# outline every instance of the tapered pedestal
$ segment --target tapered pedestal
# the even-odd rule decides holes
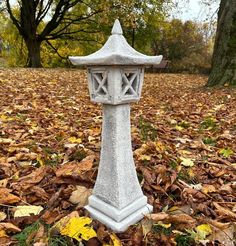
[[[120,105],[103,105],[103,117],[102,140],[102,148],[97,180],[93,191],[93,195],[89,197],[89,204],[86,208],[94,218],[100,221],[115,231],[120,232],[124,231],[131,225],[143,218],[144,214],[150,213],[153,207],[147,204],[147,199],[143,194],[137,178],[133,157],[131,144],[130,123],[130,104],[122,104]]]

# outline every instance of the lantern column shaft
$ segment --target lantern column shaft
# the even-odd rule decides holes
[[[130,104],[111,105],[103,104],[103,111],[102,143],[100,163],[99,166],[98,175],[93,193],[93,194],[89,199],[89,204],[86,208],[92,216],[102,222],[115,231],[123,231],[128,228],[129,225],[133,224],[142,219],[143,215],[152,212],[152,207],[147,204],[147,198],[143,194],[139,184],[134,163],[131,142],[130,117]]]

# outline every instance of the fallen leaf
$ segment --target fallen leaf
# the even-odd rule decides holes
[[[169,217],[163,221],[166,223],[173,224],[177,227],[177,226],[183,228],[194,228],[196,223],[196,219],[195,219],[189,215],[187,214],[178,214],[174,215],[169,215]]]
[[[5,220],[7,216],[4,212],[0,212],[0,221],[1,221]]]
[[[69,201],[74,204],[78,204],[80,206],[78,207],[83,207],[88,204],[88,198],[92,193],[92,189],[87,189],[86,187],[82,186],[76,186],[76,190],[72,192],[71,197],[70,195]]]
[[[165,150],[166,149],[163,143],[159,141],[158,141],[154,144],[156,145],[156,149],[158,153],[163,153]]]
[[[23,206],[17,206],[15,211],[14,214],[14,218],[19,217],[29,216],[33,214],[34,215],[38,215],[43,209],[43,207],[39,206],[30,205],[27,205]]]
[[[181,166],[182,165],[186,167],[190,167],[194,166],[194,163],[191,159],[187,158],[180,157],[181,162]]]
[[[0,180],[0,188],[6,188],[8,181],[8,179],[4,179]]]
[[[214,185],[203,185],[202,189],[201,190],[202,192],[206,194],[216,192],[216,189]]]
[[[65,144],[64,147],[67,148],[73,148],[77,146],[77,144],[71,144],[73,143],[69,144]]]
[[[79,163],[75,162],[67,163],[63,165],[59,168],[56,171],[56,176],[59,177],[72,177],[70,176],[76,177],[80,175],[83,172],[87,171],[91,169],[93,165],[94,157],[93,155],[89,156],[88,156],[85,158],[80,162]]]
[[[221,149],[219,152],[219,154],[223,155],[226,159],[227,158],[231,156],[233,154],[234,154],[233,150],[232,150],[229,148],[223,148],[225,149]]]
[[[134,156],[135,155],[138,157],[146,152],[146,151],[148,147],[146,144],[143,144],[140,148],[135,150],[134,152]]]
[[[236,219],[236,213],[235,213],[231,211],[227,208],[223,207],[217,203],[215,202],[213,202],[213,204],[221,215],[229,216],[231,218]]]
[[[229,183],[221,185],[220,190],[221,193],[226,194],[233,194],[233,191],[231,183]]]
[[[202,184],[190,184],[190,187],[196,190],[202,190],[203,186],[202,188]]]
[[[122,246],[122,244],[118,237],[117,237],[114,233],[110,235],[113,245],[114,246]]]
[[[81,138],[72,137],[68,138],[68,140],[69,142],[74,144],[75,143],[80,144],[82,142]]]
[[[16,226],[15,225],[11,223],[7,223],[7,222],[5,223],[1,222],[0,225],[0,230],[3,230],[7,232],[21,232],[21,229]]]
[[[45,234],[45,229],[43,223],[42,225],[40,222],[39,227],[35,235],[34,236],[34,240],[35,244],[34,242],[33,246],[47,246],[48,244],[48,240],[47,236],[48,237],[46,233]]]
[[[52,168],[48,166],[44,166],[37,168],[37,169],[29,174],[18,179],[18,182],[21,181],[19,182],[24,185],[27,184],[31,185],[34,184],[39,183],[46,175],[52,171]],[[16,189],[19,184],[19,183],[17,183],[16,187]]]
[[[138,160],[146,161],[150,161],[151,160],[151,156],[145,155],[140,155],[138,158]]]
[[[204,240],[207,236],[211,234],[212,232],[211,226],[207,224],[202,224],[196,227],[196,231],[200,240]]]
[[[93,228],[89,226],[91,223],[92,221],[93,220],[87,217],[72,217],[68,219],[66,218],[62,218],[56,226],[62,236],[63,235],[76,239],[78,241],[84,240],[87,241],[91,238],[96,237],[97,235]]]
[[[176,124],[175,129],[179,131],[183,131],[184,129],[184,128],[178,125],[177,126]]]
[[[148,233],[151,232],[153,225],[153,221],[148,219],[143,219],[141,222],[142,229],[144,237],[145,238],[146,238]]]
[[[86,157],[79,163],[80,170],[83,171],[87,171],[91,169],[92,168],[95,157],[94,155],[90,155]]]
[[[142,228],[143,227],[140,226],[136,227],[134,232],[132,233],[131,238],[132,244],[136,246],[142,246],[143,244],[142,245],[143,239],[143,233]]]
[[[62,218],[63,216],[64,218],[63,214],[59,214],[61,213],[57,210],[59,209],[56,209],[52,210],[46,210],[46,211],[42,216],[43,221],[47,224],[52,224],[56,221]]]
[[[48,246],[48,243],[41,242],[37,242],[32,245],[34,246]]]
[[[11,194],[11,190],[6,188],[0,188],[0,203],[3,204],[12,204],[16,203],[20,201],[20,198],[18,196]]]
[[[0,238],[7,237],[8,237],[8,236],[4,230],[0,230]]]
[[[223,230],[229,227],[230,225],[230,223],[223,223],[216,220],[208,219],[204,220],[209,224],[213,226],[214,229],[215,227],[219,229]]]
[[[210,235],[209,239],[212,241],[218,241],[221,245],[228,246],[235,246],[235,236],[234,238],[235,231],[235,227],[233,224],[223,229],[214,229],[213,233]]]
[[[161,221],[169,217],[169,215],[168,214],[164,212],[160,212],[160,213],[151,214],[147,215],[147,218],[153,220],[154,222],[159,221]]]
[[[185,205],[178,207],[179,206],[174,206],[169,209],[168,208],[168,213],[172,215],[180,214],[184,214],[191,215],[193,212],[193,208],[192,210],[191,205]]]
[[[14,143],[14,140],[10,139],[2,138],[0,138],[0,144],[10,144]]]

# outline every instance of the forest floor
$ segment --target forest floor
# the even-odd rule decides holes
[[[75,245],[136,245],[220,245],[233,246],[235,242],[236,212],[236,90],[228,87],[210,89],[203,87],[208,77],[193,75],[165,74],[146,74],[141,100],[137,103],[132,104],[131,116],[132,128],[132,144],[138,177],[144,193],[148,198],[149,203],[154,207],[153,213],[123,233],[114,233],[96,221],[92,221],[84,208],[95,182],[99,160],[102,116],[101,105],[91,103],[88,94],[86,73],[80,70],[52,69],[0,69],[0,245],[40,246]]]

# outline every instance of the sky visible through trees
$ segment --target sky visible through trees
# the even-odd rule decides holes
[[[186,21],[187,20],[205,21],[207,18],[212,17],[215,19],[216,19],[217,15],[217,10],[219,6],[219,0],[217,0],[213,3],[210,4],[210,6],[207,6],[202,3],[201,0],[188,0],[186,5],[186,0],[177,0],[175,1],[179,4],[179,8],[181,8],[175,12],[173,12],[173,15],[176,19],[176,17]]]
[[[219,5],[219,0],[215,1],[216,2],[212,4],[206,8],[201,2],[200,0],[187,0],[187,4],[186,5],[186,0],[176,0],[180,7],[180,9],[176,11],[173,11],[172,17],[177,18],[179,18],[183,20],[199,20],[201,21],[206,19],[206,15],[211,16],[214,14],[216,19],[216,13],[215,13]],[[16,3],[16,0],[12,0],[10,1],[12,4]]]

